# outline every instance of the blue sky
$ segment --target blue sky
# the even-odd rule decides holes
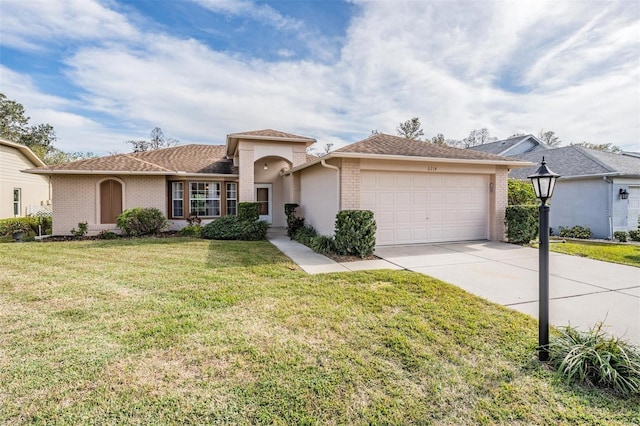
[[[462,139],[473,129],[488,128],[492,136],[503,138],[517,132],[537,134],[542,129],[555,131],[565,145],[574,142],[614,143],[628,150],[640,151],[640,6],[634,1],[374,1],[132,0],[1,0],[0,5],[0,92],[24,105],[33,123],[51,123],[57,131],[59,148],[69,151],[127,152],[127,139],[146,138],[155,125],[183,143],[223,144],[227,133],[266,128],[271,128],[317,138],[319,148],[331,142],[335,148],[367,137],[373,129],[394,134],[398,123],[416,115],[421,118],[426,137],[441,133],[447,138]]]

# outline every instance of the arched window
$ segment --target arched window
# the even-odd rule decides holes
[[[122,185],[118,180],[109,179],[100,183],[100,223],[105,224],[115,224],[117,216],[122,213]]]

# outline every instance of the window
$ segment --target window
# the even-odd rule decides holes
[[[184,215],[184,182],[172,182],[172,217],[183,217]]]
[[[214,182],[190,182],[190,214],[202,217],[220,216],[220,197],[221,193],[220,188],[220,183]]]
[[[226,215],[237,215],[237,183],[226,183],[226,208],[227,206]]]
[[[21,212],[21,188],[14,188],[13,191],[13,212],[14,216],[20,216]]]

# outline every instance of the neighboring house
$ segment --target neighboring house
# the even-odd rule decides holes
[[[199,145],[180,146],[149,152],[117,155],[28,170],[27,172],[52,176],[54,208],[54,235],[66,234],[80,222],[86,221],[91,233],[115,228],[115,217],[123,210],[134,207],[156,207],[166,214],[175,230],[183,227],[189,214],[200,216],[206,222],[224,215],[236,214],[238,201],[258,201],[260,208],[260,217],[275,226],[285,227],[284,203],[295,202],[300,204],[300,214],[322,234],[333,234],[336,212],[346,209],[370,209],[376,214],[378,244],[399,244],[483,239],[502,240],[504,235],[504,212],[507,202],[507,174],[511,167],[526,167],[529,163],[489,154],[431,144],[383,134],[376,135],[317,158],[306,156],[306,149],[315,139],[272,130],[261,130],[227,135],[225,146]]]
[[[529,134],[530,135],[519,136],[493,142],[468,148],[468,149],[498,155],[507,156],[511,156],[548,149],[548,147],[533,135]]]
[[[569,227],[577,225],[590,228],[595,238],[611,239],[614,232],[638,229],[638,219],[640,212],[640,157],[631,153],[614,154],[586,148],[576,145],[523,154],[514,157],[535,163],[540,163],[543,155],[549,168],[562,176],[557,182],[551,202],[550,217],[550,225],[556,234],[560,226]],[[538,165],[527,168],[512,170],[508,177],[523,179],[534,173]]]
[[[21,173],[22,170],[46,166],[27,146],[9,141],[4,139],[0,139],[0,219],[25,216],[29,214],[37,212],[51,203],[49,177]]]

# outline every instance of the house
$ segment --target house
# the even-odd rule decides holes
[[[306,148],[316,141],[310,138],[268,129],[226,135],[226,145],[185,145],[148,152],[116,155],[27,170],[28,173],[51,176],[54,205],[54,235],[66,234],[80,222],[87,221],[90,233],[115,228],[115,218],[122,210],[134,207],[156,207],[166,214],[174,230],[184,226],[189,215],[196,215],[208,221],[224,215],[236,214],[238,201],[258,201],[260,208],[260,217],[275,226],[285,227],[284,203],[300,203],[300,214],[322,234],[333,234],[336,212],[346,209],[371,209],[378,224],[377,244],[396,244],[483,239],[502,240],[504,232],[504,212],[507,202],[507,174],[511,168],[530,165],[525,162],[491,154],[436,145],[383,134],[376,135],[318,158],[306,156]]]
[[[42,160],[35,155],[27,146],[0,138],[0,219],[26,216],[36,212],[50,204],[50,186],[48,177],[41,175],[33,175],[21,173],[23,169],[46,166]]]
[[[551,202],[550,217],[550,225],[556,234],[560,226],[571,227],[578,225],[590,228],[594,238],[611,239],[615,231],[627,231],[637,229],[640,210],[640,157],[631,153],[614,154],[574,145],[516,155],[517,158],[539,164],[543,157],[552,171],[561,175],[557,182]],[[509,178],[525,179],[537,170],[537,165],[510,171]]]
[[[548,147],[532,134],[510,138],[476,146],[467,149],[498,155],[507,156],[511,156],[548,149]]]

